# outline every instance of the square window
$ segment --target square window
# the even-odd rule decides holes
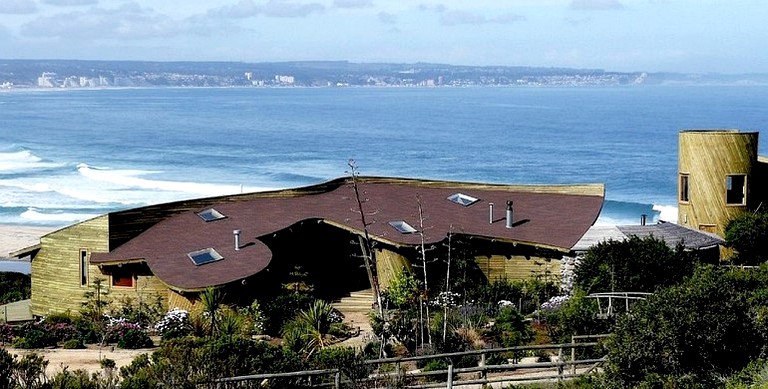
[[[123,287],[133,287],[134,276],[132,271],[118,267],[113,270],[111,274],[112,286]]]

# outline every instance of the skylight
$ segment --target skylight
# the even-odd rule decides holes
[[[391,221],[390,220],[389,225],[396,229],[399,232],[403,234],[408,234],[416,232],[417,230],[406,222],[401,220],[399,221]]]
[[[213,208],[209,208],[198,213],[197,214],[200,218],[207,222],[209,222],[225,218],[226,216],[222,214]]]
[[[188,256],[194,264],[198,266],[223,259],[223,258],[215,249],[211,248],[200,250],[189,253]]]
[[[455,203],[466,207],[476,203],[480,199],[461,193],[456,193],[446,198]]]

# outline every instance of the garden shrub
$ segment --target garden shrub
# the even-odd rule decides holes
[[[78,339],[72,338],[74,339],[69,339],[63,342],[62,344],[62,348],[65,349],[81,349],[85,348],[85,346],[80,339]]]
[[[158,322],[155,326],[155,328],[161,336],[162,341],[168,340],[186,336],[192,334],[192,327],[189,312],[179,308],[174,308],[166,313]]]
[[[106,388],[100,380],[98,375],[91,375],[86,371],[82,369],[71,371],[65,368],[65,369],[55,374],[50,380],[48,384],[52,388],[81,389],[99,389]]]
[[[135,349],[151,347],[154,345],[152,341],[144,330],[138,329],[131,329],[126,331],[124,335],[119,339],[117,343],[117,347],[123,349]]]
[[[120,368],[119,374],[121,378],[121,382],[120,387],[123,389],[149,389],[158,387],[158,383],[154,376],[155,372],[153,369],[149,356],[146,354],[141,354],[132,360],[130,364]]]
[[[624,241],[610,240],[593,245],[581,260],[575,271],[575,286],[587,293],[614,291],[653,292],[661,288],[676,284],[692,274],[696,267],[696,258],[680,244],[674,249],[669,248],[664,241],[652,236],[643,238],[632,236]]]
[[[313,297],[307,294],[292,292],[271,297],[266,297],[259,303],[265,317],[264,330],[266,334],[275,336],[280,334],[283,327],[287,322],[293,319],[297,312],[306,308],[314,301]]]
[[[614,319],[601,319],[597,317],[598,313],[597,299],[587,298],[583,291],[577,290],[571,298],[564,302],[558,307],[553,309],[542,309],[541,313],[544,320],[544,324],[551,340],[557,343],[566,343],[571,341],[571,335],[601,334],[609,332],[614,322]]]
[[[630,387],[646,382],[692,382],[710,387],[722,384],[722,378],[742,369],[762,352],[765,341],[764,335],[755,321],[753,294],[764,295],[768,278],[768,269],[748,270],[739,269],[725,270],[708,267],[699,269],[694,276],[683,283],[661,291],[636,305],[631,315],[625,315],[618,320],[614,333],[607,341],[609,363],[606,367],[608,381],[617,387]]]
[[[735,264],[744,265],[758,265],[768,260],[768,212],[762,211],[757,213],[749,212],[744,212],[735,217],[728,222],[725,228],[725,235],[726,245],[736,250],[732,259]]]
[[[0,323],[0,345],[4,345],[13,341],[15,332],[14,327],[8,324],[4,323]]]
[[[330,347],[318,351],[313,357],[310,363],[312,369],[339,369],[344,380],[350,380],[352,389],[358,387],[357,381],[368,376],[373,370],[373,365],[369,365],[365,364],[365,358],[363,354],[350,347]]]
[[[56,339],[52,337],[50,333],[46,330],[42,324],[38,323],[27,323],[19,327],[15,338],[13,342],[14,347],[25,349],[42,348],[56,345]]]
[[[4,348],[0,348],[0,388],[13,388],[12,384],[13,380],[14,357],[6,350]]]
[[[511,347],[523,345],[531,341],[533,337],[533,331],[530,329],[522,315],[518,312],[516,308],[510,306],[501,309],[495,318],[494,323],[489,332],[489,336],[497,343],[503,347]]]

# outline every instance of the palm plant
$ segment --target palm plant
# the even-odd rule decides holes
[[[282,329],[284,341],[287,347],[293,350],[304,354],[308,357],[312,355],[318,350],[322,349],[329,345],[329,334],[332,322],[333,307],[325,301],[317,300],[306,309],[302,311]]]
[[[203,313],[210,319],[210,332],[213,337],[216,333],[217,327],[217,317],[219,309],[220,309],[224,299],[224,293],[219,289],[212,287],[208,287],[200,294]]]

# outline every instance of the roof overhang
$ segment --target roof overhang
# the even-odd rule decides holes
[[[28,256],[32,258],[38,253],[42,246],[40,243],[34,245],[23,248],[9,253],[9,256],[13,258],[23,258]]]

